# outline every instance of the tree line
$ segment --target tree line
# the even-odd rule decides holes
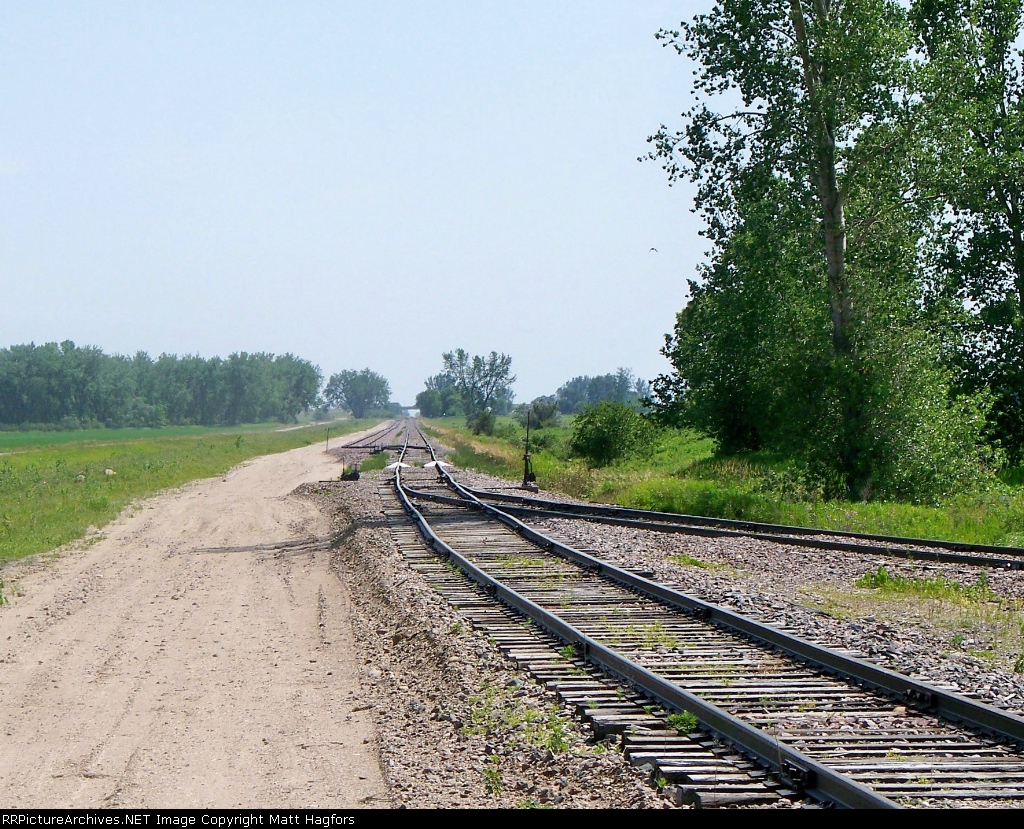
[[[38,426],[71,429],[105,426],[110,428],[185,425],[223,426],[274,420],[287,422],[318,404],[322,376],[318,366],[291,354],[235,353],[224,359],[162,354],[155,360],[142,351],[132,357],[105,354],[100,348],[69,342],[19,345],[0,349],[0,424],[19,427]]]
[[[541,395],[527,404],[520,404],[514,407],[513,415],[521,425],[542,428],[559,425],[561,421],[560,415],[567,414],[594,417],[593,411],[600,407],[604,413],[610,403],[629,411],[626,418],[631,418],[647,405],[652,391],[651,383],[635,375],[631,369],[619,367],[614,373],[593,376],[585,375],[576,376],[559,387],[553,395]],[[592,423],[606,423],[599,418]],[[583,421],[577,419],[574,427]]]
[[[647,381],[635,376],[631,369],[619,367],[614,373],[594,376],[585,375],[574,377],[558,388],[554,396],[559,412],[564,414],[579,413],[584,409],[607,401],[628,404],[637,404],[651,395],[651,385]]]
[[[692,62],[695,101],[679,131],[663,127],[649,139],[671,182],[686,178],[696,183],[696,205],[712,250],[663,349],[674,369],[655,380],[655,408],[664,422],[696,426],[717,438],[724,451],[768,449],[797,458],[833,493],[853,498],[931,498],[983,484],[1003,461],[1024,461],[1024,185],[1021,33],[1023,0],[830,0],[720,0],[711,11],[657,37]]]

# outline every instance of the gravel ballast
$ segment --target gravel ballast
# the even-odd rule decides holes
[[[671,804],[650,786],[645,772],[630,766],[618,751],[594,740],[568,709],[561,708],[557,695],[537,685],[480,632],[467,629],[466,620],[406,564],[389,530],[377,490],[382,474],[368,472],[358,482],[303,489],[335,522],[334,566],[353,597],[351,615],[361,660],[360,679],[375,720],[381,766],[396,807],[478,807],[667,808]]]
[[[991,601],[942,599],[913,596],[887,596],[876,590],[855,587],[858,579],[883,567],[890,575],[913,579],[944,579],[971,587],[981,578],[982,568],[895,559],[889,556],[818,550],[749,538],[714,538],[664,533],[577,520],[551,518],[526,522],[555,539],[629,569],[651,571],[655,580],[822,644],[843,649],[892,669],[1018,713],[1024,712],[1024,675],[1014,670],[1024,646],[1024,571],[984,570]],[[509,487],[508,481],[460,471],[459,479],[474,487]]]
[[[398,806],[539,806],[664,807],[670,804],[615,752],[603,751],[580,725],[573,725],[569,751],[557,755],[501,729],[502,715],[485,717],[490,724],[482,733],[470,725],[482,712],[526,705],[549,716],[571,719],[571,710],[558,710],[557,697],[537,686],[480,633],[461,630],[460,616],[403,560],[381,514],[377,472],[327,494],[313,494],[336,518],[340,539],[335,561],[353,593],[353,611],[364,664],[363,683],[375,700],[382,766]],[[863,553],[824,551],[748,538],[713,538],[663,533],[578,520],[546,518],[527,521],[545,534],[628,569],[651,571],[655,580],[809,639],[1017,713],[1024,711],[1024,675],[1014,670],[1024,639],[1024,573],[955,565],[910,561]],[[856,585],[858,579],[881,568],[904,579],[943,579],[969,588],[984,578],[982,597],[891,595]],[[457,469],[458,480],[471,487],[511,490],[516,483]],[[565,495],[543,493],[539,496],[571,502]]]

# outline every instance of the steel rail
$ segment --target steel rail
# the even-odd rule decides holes
[[[987,704],[970,699],[863,660],[842,654],[756,621],[730,610],[652,581],[552,539],[492,505],[473,497],[447,470],[439,466],[439,473],[448,485],[477,509],[487,513],[522,537],[542,548],[575,562],[585,569],[594,572],[633,590],[687,612],[701,619],[742,634],[784,651],[830,673],[852,678],[876,690],[891,695],[912,706],[1024,746],[1024,718]],[[420,431],[435,461],[434,451]]]
[[[776,771],[783,780],[816,798],[852,808],[899,808],[898,804],[795,749],[779,742],[776,738],[661,677],[604,645],[489,575],[461,555],[439,537],[405,492],[401,467],[396,467],[394,482],[399,499],[432,549],[443,555],[491,595],[519,611],[565,641],[575,645],[583,658],[616,675],[623,677],[670,708],[689,711],[706,727]],[[400,460],[406,455],[404,448]]]
[[[936,555],[932,550],[1007,556],[1011,558],[992,560],[1012,565],[1012,569],[1024,569],[1024,548],[1008,546],[979,544],[932,539],[926,539],[793,526],[644,510],[608,505],[570,503],[463,487],[478,499],[511,503],[523,508],[569,514],[574,517],[670,532],[691,532],[698,528],[721,528],[721,532],[705,533],[711,535],[731,535],[779,540],[779,535],[786,535],[785,543],[800,544],[799,540],[787,536],[828,536],[878,542],[895,546],[888,548],[870,545],[832,548],[850,551],[890,549],[896,554],[911,553],[924,557]],[[964,557],[960,559],[940,559],[954,560],[958,563],[978,563],[979,557]],[[841,543],[816,539],[812,546]],[[673,530],[672,526],[681,526],[683,530]],[[933,548],[919,551],[914,547]]]
[[[343,444],[338,448],[366,449],[390,448],[390,446],[382,446],[376,442],[377,438],[391,433],[400,431],[405,425],[404,420],[393,420],[360,439],[361,443],[351,443]]]
[[[942,551],[836,541],[799,536],[795,537],[775,534],[740,531],[688,525],[583,513],[579,514],[530,506],[502,505],[502,512],[523,517],[580,520],[665,533],[672,533],[713,538],[748,538],[786,545],[823,550],[887,556],[941,563],[988,567],[1004,570],[1024,570],[1024,559],[1011,559],[980,555],[972,555]],[[442,496],[420,490],[411,490],[419,496],[441,502]],[[480,491],[464,486],[466,492],[476,497]],[[460,502],[471,504],[471,500],[460,498]]]

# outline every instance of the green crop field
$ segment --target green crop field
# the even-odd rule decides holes
[[[250,425],[231,428],[173,427],[162,429],[95,430],[75,432],[0,432],[0,562],[44,551],[83,537],[90,526],[99,527],[113,519],[131,501],[192,480],[221,474],[244,460],[325,441],[328,427],[332,438],[370,427],[379,420],[343,420],[281,432],[281,424]],[[104,469],[113,469],[117,475],[105,476]]]

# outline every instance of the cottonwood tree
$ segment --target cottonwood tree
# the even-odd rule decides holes
[[[346,370],[331,376],[324,391],[324,398],[334,406],[350,410],[354,418],[363,418],[369,410],[386,408],[390,400],[391,390],[388,380],[381,375],[366,368],[360,371]]]
[[[737,92],[743,103],[729,112],[712,111],[704,100],[685,114],[689,123],[684,131],[671,133],[664,127],[651,139],[656,146],[654,157],[663,159],[671,181],[685,174],[698,183],[697,205],[707,218],[712,239],[730,231],[735,189],[746,170],[760,165],[801,185],[802,196],[811,203],[821,231],[821,252],[825,260],[834,353],[848,356],[854,349],[854,298],[847,269],[847,227],[846,204],[851,192],[865,183],[860,170],[882,148],[871,133],[873,127],[897,122],[903,110],[912,35],[903,7],[889,0],[726,0],[675,31],[662,30],[657,37],[699,64],[693,91],[703,100]],[[887,128],[878,139],[892,145]]]
[[[910,176],[916,151],[913,34],[905,9],[890,0],[723,0],[709,13],[657,36],[697,65],[692,88],[699,103],[685,113],[686,127],[674,133],[663,126],[650,140],[672,183],[683,176],[696,183],[696,207],[705,220],[713,255],[664,349],[677,371],[655,383],[661,411],[691,418],[735,449],[769,445],[804,455],[848,495],[905,494],[946,487],[951,481],[934,468],[944,453],[959,475],[975,468],[978,424],[976,399],[949,404],[948,374],[936,365],[937,345],[918,314],[920,282],[917,252],[925,217]],[[960,427],[961,441],[954,446],[941,438]]]
[[[924,171],[926,189],[945,208],[934,228],[930,301],[961,320],[963,336],[957,346],[964,373],[963,384],[967,389],[989,388],[994,395],[993,424],[998,438],[1016,462],[1024,456],[1024,193],[1024,72],[1021,44],[1024,9],[1023,0],[920,0],[912,5],[912,17],[927,59],[921,85],[929,142]]]
[[[499,354],[494,351],[485,356],[478,355],[470,356],[466,350],[460,348],[442,354],[443,372],[460,395],[463,411],[466,415],[468,425],[475,433],[490,432],[493,428],[495,408],[508,408],[514,396],[511,387],[517,378],[511,372],[512,357],[503,353]]]

